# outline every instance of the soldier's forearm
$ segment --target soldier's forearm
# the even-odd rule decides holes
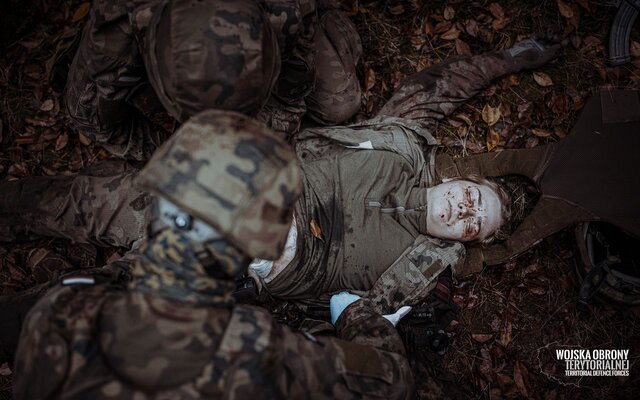
[[[396,330],[391,323],[375,310],[372,302],[368,299],[361,299],[350,305],[345,309],[338,319],[336,324],[337,336],[342,339],[363,345],[371,346],[375,348],[400,354],[405,354],[405,349]]]
[[[513,62],[502,52],[494,52],[475,56],[469,56],[452,59],[436,66],[422,71],[406,79],[380,112],[381,115],[390,115],[419,120],[428,127],[433,127],[436,123],[452,113],[464,102],[474,96],[493,80],[503,75],[517,71]]]

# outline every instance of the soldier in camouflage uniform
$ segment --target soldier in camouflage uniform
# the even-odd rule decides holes
[[[559,45],[546,46],[539,40],[527,40],[508,50],[471,57],[458,58],[421,72],[406,80],[376,118],[352,126],[308,129],[294,136],[295,150],[304,175],[303,195],[296,205],[296,253],[281,274],[265,282],[265,292],[280,298],[307,299],[346,288],[368,292],[380,306],[380,312],[389,313],[406,303],[411,304],[423,297],[432,288],[439,273],[448,266],[456,267],[464,258],[464,248],[460,243],[443,241],[429,236],[425,218],[427,207],[424,191],[442,181],[437,166],[448,161],[447,156],[436,155],[437,145],[430,132],[437,128],[438,122],[494,79],[505,74],[542,65],[557,55]],[[24,210],[14,199],[24,198],[33,179],[4,185],[3,191],[9,194],[6,207],[18,223],[2,223],[0,236],[8,241],[19,235],[45,234],[55,232],[76,240],[102,243],[109,237],[110,244],[126,246],[138,241],[150,208],[136,209],[148,201],[141,192],[130,187],[135,171],[113,175],[103,180],[84,177],[59,178],[70,192],[85,193],[82,199],[70,196],[57,202],[60,208],[52,209],[46,204]],[[396,285],[407,292],[389,299],[382,296],[390,293],[387,282],[398,282],[404,276],[412,285]],[[118,226],[117,220],[138,221],[138,225]],[[27,220],[40,219],[44,224],[29,224]]]
[[[301,118],[308,109],[310,116],[321,123],[339,123],[352,116],[359,108],[360,96],[355,67],[361,52],[359,37],[352,23],[328,1],[300,0],[95,0],[70,72],[66,92],[67,109],[78,129],[116,156],[137,160],[146,160],[156,147],[167,138],[172,125],[170,119],[162,117],[165,110],[179,122],[199,111],[211,108],[233,110],[258,117],[279,132],[294,133],[299,127]]]
[[[157,201],[147,243],[131,258],[133,266],[129,282],[97,274],[68,276],[39,301],[27,317],[16,357],[14,391],[16,398],[33,399],[55,398],[182,399],[211,398],[410,398],[413,382],[402,343],[393,325],[376,312],[370,300],[363,299],[348,305],[336,322],[337,339],[298,334],[276,323],[267,311],[253,306],[235,306],[231,294],[235,287],[234,280],[254,257],[276,258],[282,248],[291,219],[293,206],[300,192],[300,173],[292,149],[263,125],[238,113],[209,110],[198,114],[186,122],[170,140],[162,146],[138,176],[138,181],[156,196]]]

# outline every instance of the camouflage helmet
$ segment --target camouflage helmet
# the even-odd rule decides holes
[[[249,115],[255,115],[265,103],[275,84],[280,68],[280,56],[276,35],[263,10],[255,0],[176,0],[166,2],[155,10],[147,28],[143,55],[149,79],[163,105],[173,117],[181,122],[203,110],[212,108],[237,111]]]
[[[155,194],[165,197],[190,215],[209,224],[251,258],[277,259],[284,247],[291,221],[294,204],[301,191],[301,174],[292,148],[263,124],[239,113],[217,110],[207,110],[192,117],[179,128],[175,134],[156,151],[139,176],[139,183]]]

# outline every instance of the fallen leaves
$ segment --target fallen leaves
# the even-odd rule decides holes
[[[544,87],[548,87],[553,85],[553,81],[551,77],[547,74],[543,72],[538,71],[534,71],[536,72],[533,72],[533,77],[535,81],[539,86]]]
[[[322,239],[322,233],[321,229],[319,225],[315,219],[311,219],[310,223],[309,224],[310,231],[311,233],[315,238]]]
[[[85,2],[80,5],[75,11],[72,17],[72,22],[77,22],[81,20],[89,13],[90,9],[90,4],[89,2]]]
[[[566,18],[569,19],[574,17],[574,13],[572,7],[568,5],[565,1],[561,0],[556,0],[558,7],[559,10],[561,15]]]
[[[487,123],[487,125],[492,126],[496,124],[500,118],[501,116],[500,108],[498,107],[492,107],[487,104],[483,107],[482,112],[482,118],[485,123]]]
[[[369,92],[375,85],[376,81],[376,75],[374,70],[370,68],[368,68],[365,73],[365,92]]]
[[[62,150],[68,144],[69,138],[68,134],[64,133],[60,135],[59,135],[56,141],[55,146],[55,150],[58,151]]]
[[[528,371],[526,367],[522,361],[519,360],[514,363],[514,370],[513,374],[515,383],[518,390],[523,397],[529,397],[530,388],[529,381],[529,376]]]

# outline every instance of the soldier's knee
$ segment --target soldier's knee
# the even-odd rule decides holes
[[[360,108],[361,102],[360,92],[358,89],[355,93],[351,93],[347,96],[335,95],[334,101],[324,104],[320,103],[310,107],[308,111],[311,117],[316,121],[324,125],[338,125],[346,121],[355,115]]]

